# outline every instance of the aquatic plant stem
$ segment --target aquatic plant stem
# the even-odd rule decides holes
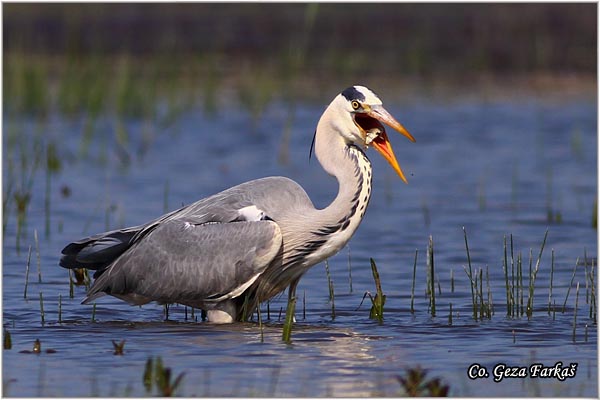
[[[62,296],[63,295],[59,294],[58,315],[58,322],[59,324],[62,323]]]
[[[463,229],[465,245],[466,249],[468,266],[469,274],[468,274],[471,281],[471,290],[473,309],[473,316],[476,320],[477,317],[476,312],[476,306],[475,295],[473,286],[471,258],[468,244],[466,228],[463,225]]]
[[[513,236],[514,235],[510,234],[510,242],[511,264],[511,280],[512,284],[511,289],[511,304],[512,318],[518,313],[518,304],[516,295],[515,276],[515,264],[514,253],[513,240]],[[515,314],[515,309],[517,311]]]
[[[592,267],[591,265],[589,276],[591,289],[590,300],[590,310],[589,308],[590,319],[592,319],[592,317],[595,325],[597,322],[597,317],[596,294],[596,286],[594,280],[594,263],[592,260]]]
[[[538,255],[535,267],[532,275],[530,271],[529,294],[527,305],[527,315],[529,319],[532,316],[533,310],[533,300],[535,284],[536,277],[540,266],[542,254],[545,247],[546,242],[548,234],[548,230],[546,230],[543,241],[540,248],[540,251]],[[531,261],[530,263],[530,269],[531,271]]]
[[[551,264],[550,279],[549,286],[548,307],[548,315],[550,315],[552,298],[553,285],[554,265],[555,258],[554,255],[554,249],[551,249]]]
[[[431,234],[429,238],[427,253],[427,264],[428,272],[430,277],[429,282],[430,288],[429,286],[430,296],[430,309],[432,317],[436,317],[435,294],[434,255],[433,242]]]
[[[415,255],[413,267],[413,272],[411,290],[411,296],[410,310],[413,315],[415,311],[414,308],[414,292],[415,288],[416,272],[418,253],[418,249],[415,250]]]
[[[576,343],[576,328],[577,320],[578,304],[579,290],[580,286],[579,282],[577,282],[576,289],[576,294],[574,312],[573,324],[572,337],[572,341]]]
[[[288,289],[288,301],[287,305],[285,318],[282,335],[282,340],[287,343],[291,343],[291,339],[292,327],[294,322],[294,318],[296,302],[296,290],[299,280],[294,280],[290,285]]]
[[[376,287],[376,293],[375,298],[371,297],[372,305],[370,312],[370,319],[377,319],[380,325],[383,321],[384,306],[386,298],[382,290],[381,282],[378,270],[375,262],[373,258],[370,258],[370,261],[372,272]]]
[[[26,266],[25,281],[24,296],[25,300],[27,297],[28,279],[30,266],[31,252],[32,249],[30,244],[28,251],[28,254]]]
[[[573,272],[570,283],[569,284],[567,292],[563,305],[562,309],[562,313],[564,313],[566,309],[566,305],[574,279],[576,273],[577,267],[577,266],[579,263],[579,256],[576,260]]]
[[[510,290],[508,276],[508,268],[507,245],[507,239],[505,234],[504,237],[504,241],[503,239],[504,247],[504,253],[503,266],[505,278],[506,298],[507,316],[511,316],[511,311]]]
[[[45,314],[43,304],[43,296],[42,292],[39,293],[40,304],[40,308],[41,322],[43,326],[45,323]]]
[[[38,283],[42,283],[41,264],[40,252],[39,247],[39,243],[37,229],[34,229],[34,239],[36,251],[37,273],[38,271]]]

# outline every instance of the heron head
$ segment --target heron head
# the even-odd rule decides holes
[[[390,142],[388,138],[384,124],[392,128],[414,142],[413,136],[383,107],[382,102],[376,94],[364,86],[351,86],[338,95],[332,104],[337,114],[335,120],[338,126],[338,130],[347,142],[366,148],[371,146],[381,154],[406,184],[407,181],[396,159]]]

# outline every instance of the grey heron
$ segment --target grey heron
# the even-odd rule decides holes
[[[62,251],[60,266],[67,268],[84,268],[95,270],[94,281],[82,303],[89,303],[106,293],[136,306],[154,301],[161,303],[177,303],[205,310],[210,322],[227,323],[246,318],[244,310],[254,310],[258,305],[289,288],[288,295],[293,299],[299,279],[310,267],[337,253],[352,237],[363,217],[371,195],[372,166],[364,151],[371,146],[383,156],[405,183],[406,179],[397,161],[383,124],[387,125],[414,142],[414,138],[383,106],[378,96],[365,86],[352,86],[337,95],[320,117],[313,140],[314,153],[325,171],[336,178],[339,186],[337,195],[330,205],[318,210],[301,186],[287,177],[267,177],[243,183],[164,215],[143,225],[105,232],[70,243]]]

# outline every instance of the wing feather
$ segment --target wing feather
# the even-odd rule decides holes
[[[164,221],[125,252],[95,281],[84,302],[88,302],[97,297],[102,292],[124,298],[128,296],[149,299],[167,303],[198,304],[203,302],[220,301],[240,295],[266,268],[280,251],[282,246],[282,235],[277,223],[268,220],[245,222],[199,224],[182,219]]]

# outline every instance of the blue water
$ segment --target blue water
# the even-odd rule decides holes
[[[451,396],[597,396],[597,326],[590,316],[591,273],[597,283],[597,232],[591,223],[597,191],[597,121],[595,101],[524,98],[483,102],[459,101],[450,103],[425,100],[384,104],[418,140],[414,145],[399,135],[390,135],[398,159],[410,182],[406,186],[374,151],[367,152],[374,164],[373,196],[366,217],[347,248],[328,261],[335,294],[333,316],[324,264],[317,265],[300,281],[297,320],[290,345],[280,342],[285,295],[262,306],[263,329],[255,322],[219,326],[193,321],[190,310],[173,304],[166,322],[163,307],[155,304],[135,308],[109,297],[98,300],[92,322],[93,307],[79,304],[85,295],[85,287],[75,287],[74,299],[69,297],[68,272],[57,265],[61,248],[70,241],[104,230],[142,223],[175,208],[247,180],[270,175],[286,175],[303,185],[318,207],[324,206],[335,197],[336,184],[307,153],[323,105],[299,105],[291,127],[288,163],[277,161],[289,113],[284,105],[271,104],[253,130],[247,112],[234,107],[213,117],[195,109],[179,116],[172,125],[160,127],[160,120],[123,120],[122,126],[128,137],[119,144],[115,118],[99,119],[85,157],[81,153],[85,115],[69,120],[53,114],[41,124],[20,117],[4,116],[4,194],[10,178],[9,158],[15,160],[14,177],[20,183],[19,153],[10,143],[15,134],[31,150],[35,135],[58,142],[62,169],[52,177],[48,236],[45,231],[45,171],[40,168],[33,174],[31,203],[17,252],[15,203],[4,214],[7,223],[3,244],[3,325],[11,334],[13,349],[2,351],[3,394],[9,396],[146,396],[142,378],[147,357],[160,356],[174,374],[185,373],[177,393],[186,396],[391,396],[403,394],[396,377],[417,364],[450,386]],[[546,229],[548,234],[535,284],[533,317],[506,317],[505,279],[502,267],[504,238],[512,234],[515,258],[522,253],[526,303],[530,249],[534,267]],[[564,380],[536,378],[493,380],[493,367],[500,363],[524,368],[533,363],[552,365],[578,363],[576,376]],[[465,270],[467,263],[463,227],[467,233],[473,271],[488,273],[494,313],[491,319],[475,320],[471,314],[471,289]],[[365,293],[375,291],[369,260],[375,258],[387,297],[382,325],[369,319],[370,298],[359,307]],[[426,288],[426,250],[430,234],[435,244],[436,316],[431,316]],[[466,375],[470,365],[477,363],[486,368],[490,377],[472,380]],[[418,250],[414,313],[410,311],[414,250]],[[554,260],[552,300],[558,311],[547,313],[552,251]],[[36,338],[56,353],[27,354]],[[126,340],[124,356],[114,356],[111,340]],[[28,246],[32,251],[26,299],[24,293]],[[34,230],[38,231],[41,284],[38,275]],[[44,324],[40,314],[40,292],[43,296]],[[564,313],[561,308],[571,286]],[[61,322],[57,315],[61,295]]]

